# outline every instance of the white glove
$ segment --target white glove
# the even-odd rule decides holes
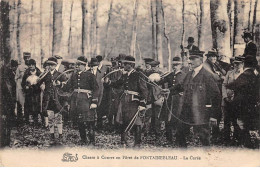
[[[142,106],[138,106],[138,110],[141,111],[145,110],[146,108]]]
[[[96,109],[97,108],[97,104],[92,103],[90,106],[90,109]]]
[[[148,110],[148,109],[152,108],[152,104],[148,104],[150,105],[146,105],[146,109]]]

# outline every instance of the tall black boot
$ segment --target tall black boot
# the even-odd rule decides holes
[[[80,133],[81,141],[82,144],[86,144],[86,133],[85,124],[83,123],[78,123],[79,133]]]
[[[141,126],[140,125],[136,125],[135,134],[135,147],[140,147],[141,141]]]
[[[166,125],[166,138],[169,144],[172,144],[173,142],[172,128],[173,128],[170,124],[170,122],[167,122]]]
[[[95,146],[95,131],[93,123],[91,126],[90,124],[88,136],[89,138],[89,144]]]

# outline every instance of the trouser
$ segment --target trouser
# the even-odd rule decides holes
[[[141,125],[135,125],[133,126],[134,134],[135,146],[138,145],[142,144],[141,143]],[[122,126],[121,131],[122,129],[121,134],[121,144],[126,144],[127,142],[127,132],[125,132],[126,126]]]
[[[155,134],[160,134],[161,130],[161,125],[160,116],[162,108],[161,106],[155,105],[153,103],[152,107],[152,111],[151,124],[151,129],[154,133],[155,131]]]
[[[228,102],[224,103],[226,104],[224,108],[224,138],[225,142],[227,142],[231,140],[230,138],[231,134],[231,124],[233,125],[234,129],[233,138],[238,138],[238,135],[239,127],[237,123],[237,115],[238,113],[236,109],[237,108],[235,104]]]
[[[173,121],[166,121],[166,125],[165,123],[166,127],[165,125],[166,133],[166,137],[167,141],[172,143],[173,141],[173,130],[176,129],[174,125]]]
[[[88,134],[89,142],[93,144],[95,144],[95,121],[90,121],[88,122],[78,122],[78,127],[80,135],[82,141],[84,142],[88,141],[86,139],[86,129],[88,130]]]
[[[62,134],[63,127],[62,116],[60,113],[54,113],[54,111],[48,110],[47,111],[49,121],[49,125],[50,133],[53,134],[54,134],[55,130],[55,126],[56,126],[59,134]]]
[[[0,115],[0,148],[2,147],[9,146],[10,142],[11,127],[9,118],[4,119],[3,120],[2,115]]]
[[[197,125],[193,126],[193,129],[195,136],[198,136],[203,146],[209,146],[210,144],[210,128],[209,124],[204,124],[206,125]],[[176,137],[176,141],[177,145],[183,147],[187,147],[187,143],[186,138],[189,134],[190,132],[190,128],[191,126],[181,123],[178,123],[177,128]]]

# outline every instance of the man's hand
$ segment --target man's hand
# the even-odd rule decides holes
[[[62,84],[61,83],[58,79],[56,82],[54,80],[53,84],[54,86],[58,86]]]
[[[103,78],[103,82],[107,84],[109,84],[110,81],[108,77],[104,77],[106,78]]]
[[[42,84],[40,87],[43,92],[45,88],[45,84]]]
[[[97,104],[92,103],[90,106],[90,109],[96,109],[97,108]]]
[[[145,110],[146,108],[142,106],[138,106],[138,110],[141,111]]]
[[[148,104],[150,105],[146,105],[146,108],[147,110],[152,108],[152,104]]]
[[[210,118],[210,125],[215,126],[217,126],[217,119],[213,118]]]
[[[2,119],[5,120],[6,119],[6,115],[2,115]]]

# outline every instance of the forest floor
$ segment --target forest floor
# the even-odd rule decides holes
[[[41,127],[34,128],[33,126],[29,125],[24,125],[19,128],[14,127],[11,131],[11,139],[10,148],[24,148],[41,149],[69,147],[78,147],[82,146],[80,139],[79,133],[77,129],[66,126],[63,127],[63,138],[60,140],[57,135],[54,141],[50,138],[49,130],[45,129]],[[115,130],[110,130],[108,124],[104,124],[103,130],[98,130],[96,133],[96,143],[94,147],[98,149],[119,149],[123,146],[120,145],[120,134]],[[165,130],[162,130],[160,136],[155,136],[154,134],[142,135],[142,143],[140,148],[149,149],[172,148],[178,148],[175,144],[175,136],[173,139],[173,144],[169,144],[166,139],[165,134]],[[201,147],[200,141],[191,133],[187,139],[188,143],[188,148]],[[221,138],[216,139],[211,141],[214,147],[221,147],[221,148],[225,147]],[[133,147],[134,143],[134,137],[132,133],[130,133],[128,138],[129,148]],[[220,136],[223,136],[223,130],[220,131]],[[241,147],[240,145],[235,147]]]

